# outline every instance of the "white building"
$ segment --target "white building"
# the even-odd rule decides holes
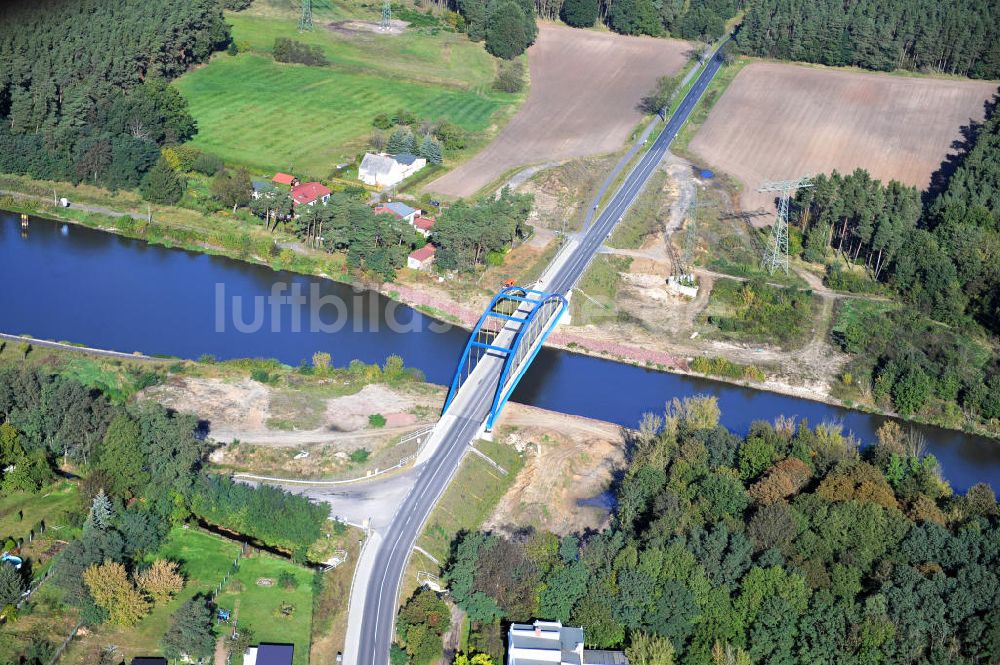
[[[426,159],[407,153],[392,155],[384,153],[366,153],[359,168],[359,179],[366,184],[379,187],[391,187],[401,182],[406,178],[426,166]]]
[[[584,650],[584,629],[577,627],[565,627],[558,621],[554,622],[537,620],[532,624],[511,624],[508,636],[507,665],[628,665],[628,660],[621,651]]]
[[[433,262],[436,250],[435,246],[429,243],[423,247],[413,251],[408,255],[407,264],[408,268],[416,270],[425,270],[429,268]]]

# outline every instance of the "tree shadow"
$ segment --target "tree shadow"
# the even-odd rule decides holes
[[[922,204],[926,209],[939,196],[946,190],[954,173],[963,165],[967,156],[975,144],[985,121],[978,121],[970,120],[968,124],[959,128],[960,138],[953,141],[950,148],[956,152],[949,153],[941,163],[936,171],[932,173],[929,186],[921,195]],[[1000,88],[998,92],[984,102],[984,118],[989,118],[1000,104]]]

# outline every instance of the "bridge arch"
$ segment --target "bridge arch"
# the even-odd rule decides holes
[[[495,362],[502,361],[486,423],[487,430],[491,429],[497,418],[547,337],[553,330],[568,306],[568,302],[563,295],[514,285],[502,288],[493,298],[474,327],[455,372],[444,407],[445,414],[463,385],[484,358],[493,358]]]

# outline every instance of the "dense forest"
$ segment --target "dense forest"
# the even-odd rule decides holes
[[[672,403],[663,417],[646,416],[627,449],[627,466],[615,489],[617,505],[609,530],[560,538],[550,533],[528,530],[505,535],[479,532],[465,534],[455,545],[446,575],[451,595],[474,622],[468,648],[493,654],[500,663],[500,622],[546,618],[583,626],[587,644],[596,647],[624,647],[633,665],[751,663],[993,664],[1000,649],[1000,613],[995,602],[1000,592],[1000,518],[992,489],[977,484],[963,496],[955,495],[939,475],[936,460],[920,454],[920,442],[892,422],[881,427],[875,445],[861,452],[858,442],[833,425],[810,426],[784,419],[774,424],[756,422],[742,439],[720,426],[714,397]]]
[[[875,70],[907,69],[926,72],[939,72],[986,79],[1000,78],[1000,5],[992,0],[756,0],[751,4],[736,39],[740,49],[749,54],[820,63],[833,66],[852,65]]]
[[[134,188],[157,160],[162,145],[184,141],[197,131],[188,110],[186,101],[167,83],[229,42],[229,35],[218,0],[126,0],[111,3],[94,0],[47,0],[33,3],[4,3],[0,8],[0,124],[0,171],[75,182],[89,181],[115,188]]]

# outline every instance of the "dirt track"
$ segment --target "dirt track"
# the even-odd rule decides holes
[[[636,108],[642,96],[651,90],[658,77],[678,72],[685,63],[689,44],[683,41],[624,36],[582,30],[541,23],[537,42],[528,51],[531,85],[529,96],[523,107],[489,146],[463,165],[429,184],[426,189],[452,196],[470,196],[510,169],[522,165],[611,152],[620,148],[642,115]]]
[[[997,83],[920,78],[833,70],[786,64],[757,62],[746,66],[734,79],[690,144],[690,150],[714,167],[739,179],[745,187],[741,202],[746,210],[772,206],[773,195],[754,191],[763,180],[792,178],[804,174],[827,173],[834,169],[847,172],[861,166],[883,181],[896,179],[924,190],[960,135],[960,128],[984,117],[984,103],[997,89]]]

